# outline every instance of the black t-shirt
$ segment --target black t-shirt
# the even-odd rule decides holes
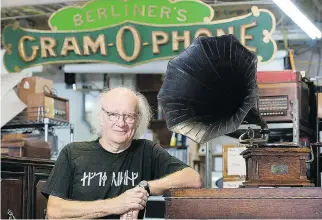
[[[134,188],[141,180],[153,180],[158,179],[187,167],[189,167],[178,159],[172,156],[164,149],[159,145],[147,140],[138,139],[140,140],[133,140],[131,146],[126,150],[120,153],[112,153],[105,150],[100,144],[98,140],[89,142],[77,142],[69,144],[62,149],[48,180],[41,192],[47,197],[51,195],[65,199],[83,201],[91,201],[116,197],[129,189]],[[115,218],[115,216],[106,216],[109,218]]]

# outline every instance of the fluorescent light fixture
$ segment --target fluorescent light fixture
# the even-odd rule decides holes
[[[312,39],[318,39],[322,38],[322,34],[320,30],[300,11],[293,3],[291,0],[273,0],[274,3],[288,16]]]

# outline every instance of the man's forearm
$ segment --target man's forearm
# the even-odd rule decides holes
[[[56,197],[50,197],[48,203],[48,207],[47,212],[48,218],[84,218],[89,219],[93,218],[97,218],[113,214],[113,209],[111,199],[85,202],[81,201],[72,201],[66,200]]]
[[[152,195],[161,195],[165,192],[163,191],[173,188],[198,188],[202,187],[202,181],[200,176],[196,171],[191,168],[186,168],[184,169],[176,172],[158,180],[149,181],[150,190]]]

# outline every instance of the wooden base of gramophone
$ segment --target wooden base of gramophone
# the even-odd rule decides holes
[[[306,187],[315,186],[307,180],[306,169],[306,161],[311,151],[307,148],[289,147],[278,147],[268,146],[249,148],[241,153],[246,161],[246,180],[241,187],[300,187],[298,186]]]

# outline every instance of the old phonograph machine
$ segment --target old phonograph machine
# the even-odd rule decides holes
[[[257,56],[247,49],[232,35],[225,35],[220,37],[199,37],[183,52],[169,62],[165,79],[158,96],[160,102],[166,115],[167,126],[170,130],[187,136],[198,143],[205,143],[217,137],[236,131],[242,122],[246,121],[250,124],[258,124],[261,128],[259,137],[254,136],[254,131],[250,129],[239,137],[239,143],[246,144],[247,149],[241,153],[246,160],[246,180],[241,187],[252,187],[269,186],[273,187],[288,186],[313,186],[306,176],[306,163],[310,155],[311,150],[305,147],[301,147],[296,143],[267,144],[270,132],[266,123],[260,114],[258,106],[259,92],[256,78],[257,68]]]

